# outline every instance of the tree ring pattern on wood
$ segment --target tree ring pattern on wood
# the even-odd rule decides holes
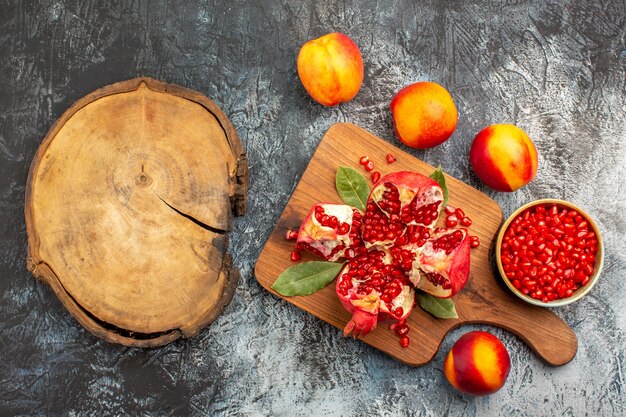
[[[242,145],[231,123],[217,105],[200,93],[147,78],[138,78],[104,87],[84,97],[67,110],[49,131],[32,162],[26,189],[25,213],[28,238],[28,269],[52,288],[68,310],[92,333],[109,341],[131,346],[158,346],[179,338],[192,336],[215,319],[232,298],[239,277],[227,252],[232,213],[244,215],[248,182],[247,159]]]

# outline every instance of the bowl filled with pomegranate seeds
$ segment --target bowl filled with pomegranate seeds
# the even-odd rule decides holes
[[[509,217],[499,232],[496,244],[496,256],[498,268],[505,284],[520,298],[532,304],[547,307],[563,306],[579,299],[589,292],[596,282],[601,272],[603,264],[603,243],[598,227],[589,215],[573,204],[566,201],[553,199],[541,199],[522,206]]]

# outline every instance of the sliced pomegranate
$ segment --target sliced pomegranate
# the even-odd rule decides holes
[[[466,229],[436,229],[433,234],[420,249],[419,256],[417,262],[413,262],[413,272],[409,275],[414,285],[418,288],[436,297],[443,298],[451,297],[463,288],[469,276],[470,268],[470,239]]]
[[[344,335],[363,336],[375,329],[379,318],[390,317],[397,320],[406,318],[410,313],[414,304],[414,291],[404,270],[389,252],[384,250],[372,249],[366,252],[361,248],[361,253],[345,265],[337,278],[336,292],[342,304],[346,310],[353,314],[352,318],[344,330]]]
[[[434,226],[440,214],[443,197],[443,190],[435,180],[415,172],[401,171],[389,174],[382,178],[371,192],[368,201],[374,202],[393,222],[396,218],[406,225]]]
[[[305,249],[327,260],[334,261],[342,257],[349,260],[339,273],[336,284],[336,292],[344,308],[353,315],[343,334],[365,335],[374,329],[381,317],[388,317],[402,324],[413,308],[416,288],[437,297],[446,298],[455,295],[468,281],[470,265],[470,246],[479,246],[479,241],[474,235],[470,238],[466,229],[434,228],[443,208],[443,190],[435,180],[414,172],[401,171],[373,179],[375,184],[367,200],[365,214],[349,206],[333,204],[315,204],[299,230],[296,249]],[[461,209],[450,207],[446,210],[448,226],[457,226],[464,218],[466,223],[471,222]],[[401,338],[401,346],[409,346],[408,329],[396,323],[394,327]],[[365,165],[372,161],[364,156],[359,163]]]
[[[362,220],[362,214],[360,210],[347,205],[324,203],[314,205],[300,227],[295,248],[306,250],[328,261],[335,261],[342,257],[353,254],[355,249],[363,245],[359,233]]]

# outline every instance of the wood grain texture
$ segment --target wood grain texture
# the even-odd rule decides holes
[[[232,209],[237,214],[244,214],[247,183],[247,165],[242,145],[226,117],[214,103],[195,92],[147,78],[138,78],[105,87],[78,101],[56,123],[45,138],[33,160],[27,185],[25,211],[29,242],[28,268],[51,287],[67,308],[89,331],[106,340],[131,346],[158,346],[182,336],[190,337],[211,322],[231,300],[238,280],[238,274],[227,251]]]
[[[559,318],[547,309],[526,304],[508,292],[494,274],[490,260],[490,250],[502,220],[502,213],[498,204],[486,195],[459,180],[446,175],[446,180],[449,191],[449,205],[462,208],[473,221],[469,233],[479,236],[482,245],[471,251],[471,269],[468,284],[453,298],[459,318],[445,320],[437,319],[416,307],[407,320],[411,330],[412,344],[406,349],[401,348],[395,335],[382,323],[362,340],[410,365],[421,366],[429,362],[435,356],[444,337],[453,328],[470,323],[482,323],[494,325],[511,331],[523,339],[539,356],[551,365],[562,365],[572,360],[577,350],[577,338],[573,331]],[[315,202],[341,202],[335,189],[335,173],[339,165],[350,166],[359,170],[358,161],[362,155],[368,155],[382,175],[395,171],[411,170],[428,175],[436,169],[352,124],[340,123],[331,127],[322,140],[262,252],[255,266],[255,275],[260,284],[270,292],[282,297],[270,288],[281,272],[293,264],[289,256],[294,243],[284,239],[286,229],[296,229]],[[342,330],[351,317],[342,307],[336,295],[333,282],[322,290],[308,296],[284,297],[288,301]],[[397,162],[388,165],[384,158],[389,152],[396,156]],[[307,253],[303,257],[303,261],[318,259]],[[443,217],[438,225],[446,223]]]

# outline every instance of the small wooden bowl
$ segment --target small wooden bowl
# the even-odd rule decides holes
[[[517,296],[523,300],[531,304],[542,307],[558,307],[570,304],[582,298],[591,290],[596,283],[602,271],[604,260],[604,253],[602,237],[599,228],[592,218],[585,211],[573,204],[564,200],[554,199],[541,199],[529,203],[522,206],[513,213],[506,221],[500,229],[497,237],[496,246],[496,258],[498,269],[502,279],[508,288]],[[598,242],[594,272],[586,285],[574,291],[571,297],[545,302],[533,298],[524,294],[514,286],[506,275],[501,260],[501,246],[504,235],[512,221],[527,209],[540,205],[545,205],[548,204],[555,204],[559,206],[574,209],[587,221],[594,232]]]

